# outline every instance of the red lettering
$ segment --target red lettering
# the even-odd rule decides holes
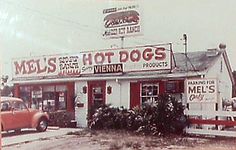
[[[38,72],[37,70],[37,74],[41,73],[46,72],[47,67],[45,65],[44,68],[41,68],[40,63],[40,59],[36,59],[38,60],[35,60],[37,66]],[[46,58],[44,58],[44,63],[46,60]]]
[[[36,67],[34,65],[34,60],[33,59],[26,62],[26,63],[28,66],[28,74],[30,74],[36,72]]]
[[[146,48],[143,52],[143,59],[147,61],[150,61],[152,58],[154,54],[152,53],[152,49],[150,48]]]
[[[108,63],[111,63],[111,56],[114,56],[114,53],[112,52],[107,52],[106,54],[105,52],[105,57],[106,55],[108,59]]]
[[[120,58],[120,62],[127,62],[128,61],[128,57],[129,55],[127,51],[121,51],[119,52]]]
[[[22,61],[21,62],[19,65],[17,61],[14,62],[15,68],[15,73],[16,75],[22,73],[22,74],[26,74],[27,72],[25,66],[25,61],[24,60]]]
[[[159,47],[160,48],[156,48],[155,53],[156,54],[155,59],[158,60],[163,60],[167,57],[166,56],[165,48]]]
[[[48,61],[48,73],[52,73],[56,71],[56,58],[49,58]]]
[[[130,58],[132,62],[138,62],[140,60],[141,56],[141,54],[139,50],[133,50],[130,54]]]
[[[83,65],[87,65],[90,64],[88,65],[92,65],[92,58],[91,54],[88,54],[86,57],[86,54],[83,54]],[[88,64],[86,63],[88,62]]]
[[[103,53],[96,53],[94,57],[96,65],[97,64],[103,64],[105,59],[105,57]]]

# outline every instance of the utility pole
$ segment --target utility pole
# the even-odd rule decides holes
[[[187,61],[188,63],[187,49],[187,36],[188,35],[184,34],[183,35],[184,44],[183,42],[184,48],[185,53],[184,51],[185,55],[185,60],[186,74],[187,72],[185,79],[185,83],[188,78],[188,66]],[[188,104],[186,99],[186,107],[189,111],[189,102]],[[186,96],[185,98],[187,98]]]
[[[188,62],[187,49],[187,35],[185,34],[183,34],[184,45],[185,49],[184,47],[185,51],[185,57],[186,69],[188,73],[188,67],[187,62]]]
[[[187,58],[187,35],[185,34],[183,34],[183,37],[185,49],[185,54]]]

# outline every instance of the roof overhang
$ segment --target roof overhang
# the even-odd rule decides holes
[[[151,73],[153,74],[147,74],[143,73],[141,74],[135,73],[137,74],[118,75],[97,76],[82,77],[72,78],[65,78],[47,79],[19,79],[12,80],[12,83],[17,84],[36,84],[40,83],[40,84],[44,83],[61,82],[69,82],[82,81],[101,80],[139,80],[146,79],[144,80],[151,79],[166,79],[170,80],[175,79],[183,79],[183,80],[190,77],[201,77],[207,73],[205,72],[185,72],[181,73],[175,73],[159,74],[155,73],[157,74]]]

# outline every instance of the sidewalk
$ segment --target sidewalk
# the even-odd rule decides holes
[[[2,147],[13,145],[15,145],[19,143],[27,143],[33,141],[39,140],[42,139],[46,139],[54,137],[62,136],[65,135],[70,132],[80,131],[84,129],[80,128],[57,128],[59,129],[51,128],[49,127],[47,131],[43,132],[37,132],[36,130],[32,129],[28,129],[22,130],[20,134],[10,133],[2,133]]]

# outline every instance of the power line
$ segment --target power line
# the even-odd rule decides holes
[[[73,20],[65,18],[59,16],[44,12],[38,10],[23,6],[21,4],[17,3],[18,4],[11,2],[13,1],[3,0],[0,2],[4,2],[10,5],[12,5],[18,8],[20,8],[24,10],[32,12],[41,16],[41,17],[45,17],[43,19],[47,20],[52,22],[52,18],[54,19],[68,24],[68,23],[76,25],[76,27],[80,28],[81,29],[86,29],[87,31],[94,32],[100,33],[101,32],[97,32],[97,31],[96,27],[92,27],[88,25],[84,24],[82,24]],[[46,19],[49,18],[51,19]]]

